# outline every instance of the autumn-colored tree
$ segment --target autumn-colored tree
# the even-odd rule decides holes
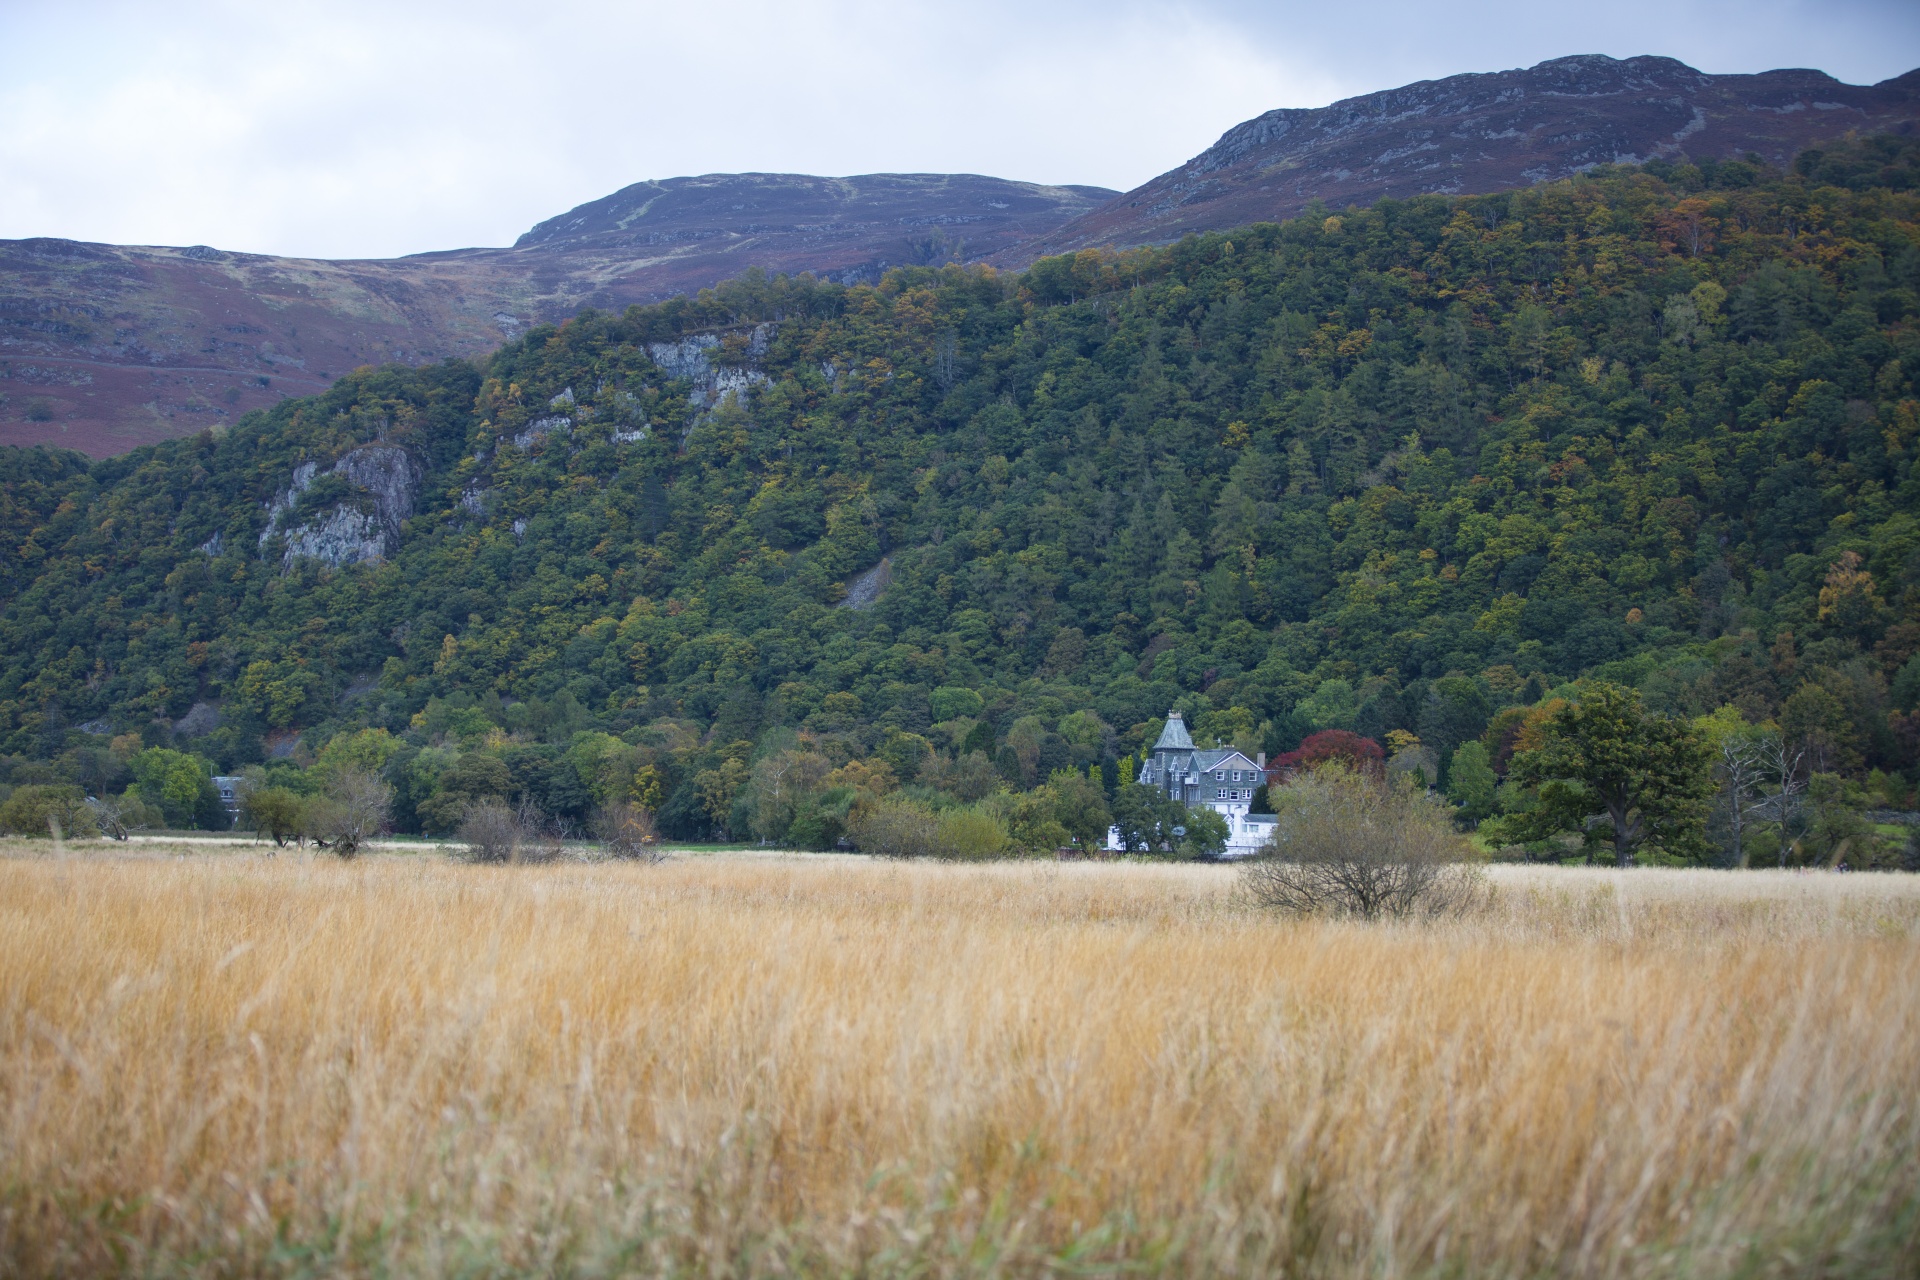
[[[1680,201],[1670,210],[1658,216],[1656,224],[1661,244],[1671,252],[1679,252],[1691,257],[1698,257],[1711,250],[1720,220],[1710,215],[1710,204],[1704,199],[1692,197]]]
[[[1294,772],[1313,769],[1328,762],[1337,762],[1358,774],[1377,774],[1383,766],[1384,752],[1380,744],[1372,739],[1344,729],[1329,729],[1314,733],[1305,738],[1296,750],[1279,755],[1269,765],[1269,775],[1282,778]]]
[[[1833,633],[1855,639],[1865,639],[1874,635],[1885,625],[1886,606],[1877,591],[1872,575],[1864,569],[1861,555],[1848,549],[1830,566],[1818,595],[1818,619]]]

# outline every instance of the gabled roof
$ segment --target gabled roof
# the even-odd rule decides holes
[[[1153,748],[1156,753],[1169,750],[1192,751],[1195,745],[1184,723],[1181,713],[1177,709],[1169,712],[1166,725]]]
[[[1195,751],[1193,759],[1194,771],[1203,773],[1221,769],[1258,770],[1258,765],[1233,748]]]

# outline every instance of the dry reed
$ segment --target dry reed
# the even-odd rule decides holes
[[[1912,1274],[1919,1242],[1920,882],[1894,877],[1516,871],[1498,875],[1495,905],[1473,919],[1419,927],[1276,919],[1251,908],[1221,868],[1090,865],[922,866],[839,859],[682,859],[666,864],[475,868],[434,859],[85,852],[26,855],[0,861],[0,1270],[11,1274],[984,1273],[1140,1270],[1184,1274],[1395,1275]]]

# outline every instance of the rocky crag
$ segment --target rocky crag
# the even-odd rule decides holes
[[[339,481],[320,503],[309,503],[320,475],[316,463],[306,462],[295,467],[288,489],[267,506],[267,523],[257,542],[264,552],[279,538],[283,564],[310,557],[334,568],[357,563],[378,563],[396,545],[406,518],[412,515],[420,480],[420,466],[403,448],[375,443],[350,450],[326,471],[325,476]],[[217,557],[221,549],[218,536],[201,550]]]

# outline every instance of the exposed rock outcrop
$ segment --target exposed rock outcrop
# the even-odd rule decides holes
[[[184,737],[199,737],[211,732],[220,726],[222,719],[219,704],[207,701],[198,701],[193,704],[185,716],[173,722],[172,729],[175,734]]]
[[[388,445],[368,445],[350,451],[335,464],[332,473],[344,476],[356,489],[371,495],[375,506],[374,513],[382,529],[397,537],[405,520],[411,515],[420,477],[417,467],[404,449]]]
[[[527,449],[550,435],[570,431],[573,424],[572,418],[565,415],[550,415],[532,421],[513,437],[514,444],[521,449]]]
[[[296,466],[289,489],[267,506],[268,522],[259,539],[263,550],[276,535],[284,539],[283,564],[303,558],[317,559],[333,567],[382,561],[397,542],[403,525],[412,512],[420,481],[420,470],[404,449],[375,443],[349,451],[323,474],[344,478],[350,490],[348,497],[288,528],[302,498],[322,475],[314,462]]]
[[[751,367],[714,365],[710,355],[722,346],[721,338],[712,334],[697,334],[672,342],[653,343],[647,348],[651,359],[671,378],[691,382],[689,400],[696,409],[704,411],[716,405],[730,392],[743,393],[753,386],[768,384],[766,375]],[[750,362],[764,357],[771,342],[774,326],[768,322],[755,327],[749,336],[746,354]]]
[[[854,577],[848,582],[846,594],[840,605],[851,610],[859,611],[870,608],[876,603],[892,581],[890,557],[884,557],[874,567]]]
[[[377,562],[384,559],[388,546],[387,535],[373,515],[343,506],[335,508],[322,517],[293,530],[287,537],[284,559],[287,564],[302,558],[316,559],[336,568],[349,564]]]

